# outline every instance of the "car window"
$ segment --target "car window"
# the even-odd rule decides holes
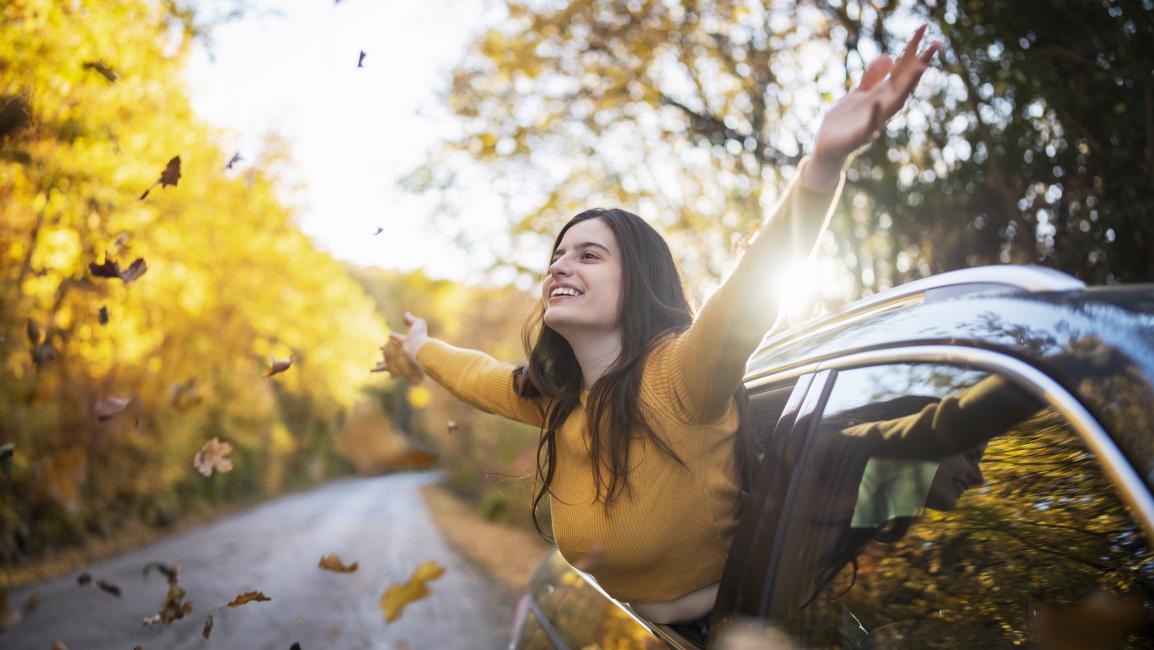
[[[903,364],[839,371],[823,413],[811,434],[791,491],[796,496],[787,509],[771,596],[770,613],[804,644],[862,648],[907,647],[1151,647],[1154,606],[1154,556],[1141,528],[1122,503],[1096,458],[1058,412],[1003,377],[983,371],[942,364]]]

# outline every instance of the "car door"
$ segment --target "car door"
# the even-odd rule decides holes
[[[766,618],[801,645],[844,648],[941,647],[1150,647],[1154,642],[1154,553],[1143,525],[1126,504],[1150,496],[1100,425],[1061,386],[1019,361],[989,351],[939,347],[861,355],[827,363],[801,399],[803,405],[786,438],[797,450],[775,521],[763,526],[761,545],[772,535],[762,568],[749,574],[763,583],[746,598],[746,611]]]

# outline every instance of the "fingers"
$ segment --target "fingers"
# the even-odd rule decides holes
[[[928,66],[937,52],[941,49],[942,45],[941,41],[933,41],[919,57],[920,62]]]
[[[876,86],[890,72],[894,65],[892,58],[886,55],[882,55],[870,63],[864,73],[861,81],[859,85],[860,90],[867,91]]]
[[[404,335],[393,332],[388,335],[390,339],[399,343],[404,344],[407,339],[408,338]]]

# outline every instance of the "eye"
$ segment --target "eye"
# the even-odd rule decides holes
[[[599,259],[599,258],[596,254],[589,251],[587,251],[582,255],[582,259],[590,258],[595,259]]]

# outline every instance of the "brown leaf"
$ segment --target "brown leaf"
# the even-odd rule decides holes
[[[145,273],[148,269],[147,264],[143,258],[138,258],[131,263],[126,269],[121,270],[118,263],[105,255],[105,260],[102,264],[90,263],[89,268],[94,277],[107,278],[118,278],[127,283],[137,279]]]
[[[104,262],[100,264],[91,263],[89,265],[90,270],[94,277],[109,278],[120,278],[120,272],[119,265],[114,261],[106,256]]]
[[[99,398],[95,404],[94,412],[99,421],[107,421],[124,410],[132,400],[132,398],[123,398],[112,396]]]
[[[184,617],[192,611],[192,604],[183,600],[186,593],[175,581],[170,582],[163,606],[157,613],[143,619],[143,625],[150,625],[157,623],[169,624]]]
[[[99,578],[96,582],[98,587],[106,592],[119,597],[122,595],[119,586]]]
[[[251,591],[240,594],[230,602],[227,606],[233,608],[252,602],[272,601],[270,597],[265,596],[262,592],[256,591]]]
[[[159,184],[163,187],[170,186],[176,186],[181,176],[181,163],[180,156],[176,155],[167,164],[158,181],[149,188],[144,191],[140,198],[142,200],[147,197],[152,188]]]
[[[398,619],[406,606],[431,594],[426,583],[444,576],[444,569],[434,561],[428,561],[419,565],[406,583],[400,583],[389,586],[383,593],[378,604],[385,614],[387,622],[392,622]]]
[[[213,619],[212,615],[209,615],[206,620],[202,632],[204,639],[209,639],[213,626]]]
[[[221,441],[215,437],[206,442],[202,448],[194,457],[194,467],[205,477],[211,476],[214,470],[220,473],[227,473],[233,469],[232,461],[224,457],[232,451],[233,447],[230,443]]]
[[[232,169],[235,164],[243,160],[238,151],[229,160],[226,165],[226,169]]]
[[[64,643],[60,641],[54,641],[51,647],[51,650],[68,650]]]
[[[85,69],[94,70],[103,76],[110,83],[117,81],[118,75],[114,70],[102,61],[86,61],[81,65]]]
[[[179,573],[182,567],[178,564],[169,565],[159,562],[151,562],[144,565],[142,570],[144,578],[147,579],[149,572],[154,569],[165,576],[169,584],[173,584],[177,582]]]
[[[101,306],[98,313],[98,321],[100,325],[107,325],[110,319],[110,315],[107,306]]]
[[[288,370],[292,365],[294,359],[281,360],[270,357],[269,359],[270,367],[266,376],[270,377]]]
[[[357,571],[359,563],[355,561],[348,565],[343,564],[338,554],[334,554],[322,556],[318,564],[319,568],[340,573],[348,573]]]
[[[77,578],[77,583],[82,586],[85,586],[91,583],[93,577],[88,573],[87,572],[80,574]]]
[[[28,320],[26,327],[26,334],[29,341],[34,345],[38,345],[41,340],[41,331],[38,324],[32,320]]]
[[[120,274],[120,278],[126,283],[130,282],[137,279],[145,273],[148,269],[147,264],[143,258],[137,258],[125,269]]]

